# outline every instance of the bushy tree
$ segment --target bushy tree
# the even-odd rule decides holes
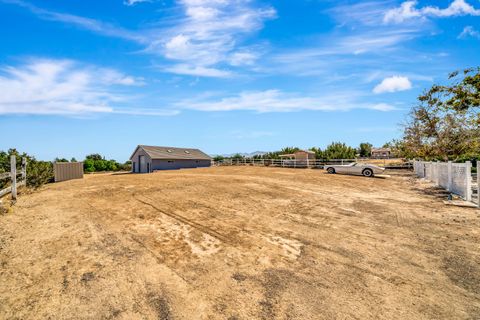
[[[95,172],[95,167],[94,160],[90,159],[85,159],[84,163],[83,161],[84,171],[86,172],[90,172],[88,173]]]
[[[449,75],[450,85],[434,85],[418,97],[418,104],[412,108],[408,119],[404,126],[403,146],[406,151],[405,156],[410,156],[428,159],[440,159],[444,160],[474,157],[480,154],[480,68],[467,69],[462,72],[455,72]]]
[[[213,160],[216,161],[222,161],[226,158],[220,155],[218,155],[214,157]]]
[[[360,157],[370,157],[371,155],[372,144],[371,144],[367,142],[363,142],[365,143],[360,143],[358,150],[358,155],[359,153]]]
[[[37,161],[34,157],[30,157],[27,164],[27,186],[34,187],[32,188],[37,188],[47,183],[50,183],[54,181],[54,176],[53,165],[51,162],[43,161]]]
[[[105,161],[105,171],[116,171],[118,170],[118,166],[116,161],[114,160],[108,160],[110,161]]]
[[[102,159],[103,160],[94,160],[94,167],[96,172],[105,171],[106,169],[106,161]]]
[[[100,154],[89,154],[91,155],[87,155],[86,158],[86,159],[90,159],[96,161],[100,160],[104,160],[104,156],[103,158]]]
[[[326,158],[324,152],[321,148],[313,147],[309,149],[311,150],[309,151],[315,152],[315,158],[318,159],[322,159]]]
[[[296,152],[301,150],[300,148],[296,147],[286,147],[280,150],[280,154],[292,154]]]
[[[25,153],[21,153],[14,149],[10,149],[6,152],[0,150],[0,173],[10,171],[10,155],[16,155],[17,170],[21,169],[22,158],[27,158],[27,186],[30,187],[37,188],[41,186],[46,183],[52,182],[54,178],[53,168],[53,164],[48,161],[39,161],[35,159],[36,158]],[[0,180],[0,189],[2,189],[9,183],[9,179]]]
[[[332,142],[331,144],[327,146],[327,147],[323,153],[325,159],[354,159],[356,155],[356,151],[353,147],[348,146],[344,143],[338,142]]]

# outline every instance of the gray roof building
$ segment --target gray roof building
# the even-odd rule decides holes
[[[142,173],[151,172],[155,170],[163,170],[187,168],[206,167],[210,167],[212,158],[210,156],[198,149],[192,148],[183,148],[159,146],[154,146],[138,145],[130,158],[132,162],[132,172]]]

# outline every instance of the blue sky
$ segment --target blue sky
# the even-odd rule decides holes
[[[285,146],[324,147],[332,141],[343,141],[354,146],[365,140],[378,146],[401,135],[400,125],[420,92],[435,83],[443,83],[450,71],[479,65],[480,39],[480,0],[422,1],[333,1],[307,0],[285,1],[229,0],[180,0],[38,1],[0,0],[0,127],[2,131],[0,151],[13,147],[47,160],[57,156],[82,158],[87,154],[97,152],[121,161],[126,160],[137,144],[197,147],[211,154],[276,150]]]

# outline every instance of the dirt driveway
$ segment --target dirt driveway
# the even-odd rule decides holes
[[[125,174],[88,176],[84,179],[49,185],[34,194],[20,196],[13,212],[0,217],[0,319],[340,319],[480,319],[480,219],[476,209],[446,206],[404,174],[394,174],[388,179],[328,175],[319,170],[242,167],[224,167],[162,172],[144,175]]]

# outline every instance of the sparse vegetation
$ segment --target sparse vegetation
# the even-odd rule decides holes
[[[53,166],[51,162],[47,161],[39,161],[35,159],[36,158],[25,153],[21,153],[15,149],[10,149],[6,152],[0,150],[0,173],[10,171],[10,155],[16,155],[17,169],[20,169],[23,157],[27,158],[27,186],[30,187],[37,188],[45,184],[53,181]],[[0,181],[0,189],[4,188],[9,182],[8,178]]]
[[[86,159],[83,161],[84,165],[84,171],[90,173],[94,172],[115,171],[131,171],[131,163],[132,162],[128,161],[122,164],[114,160],[106,160],[105,157],[98,154],[91,154],[86,156]]]
[[[473,68],[459,72],[455,72],[449,75],[450,85],[434,85],[418,97],[418,104],[412,108],[408,119],[404,126],[404,134],[402,139],[392,141],[389,145],[397,153],[405,157],[411,158],[415,157],[430,160],[452,160],[456,161],[477,160],[480,154],[480,68]]]

